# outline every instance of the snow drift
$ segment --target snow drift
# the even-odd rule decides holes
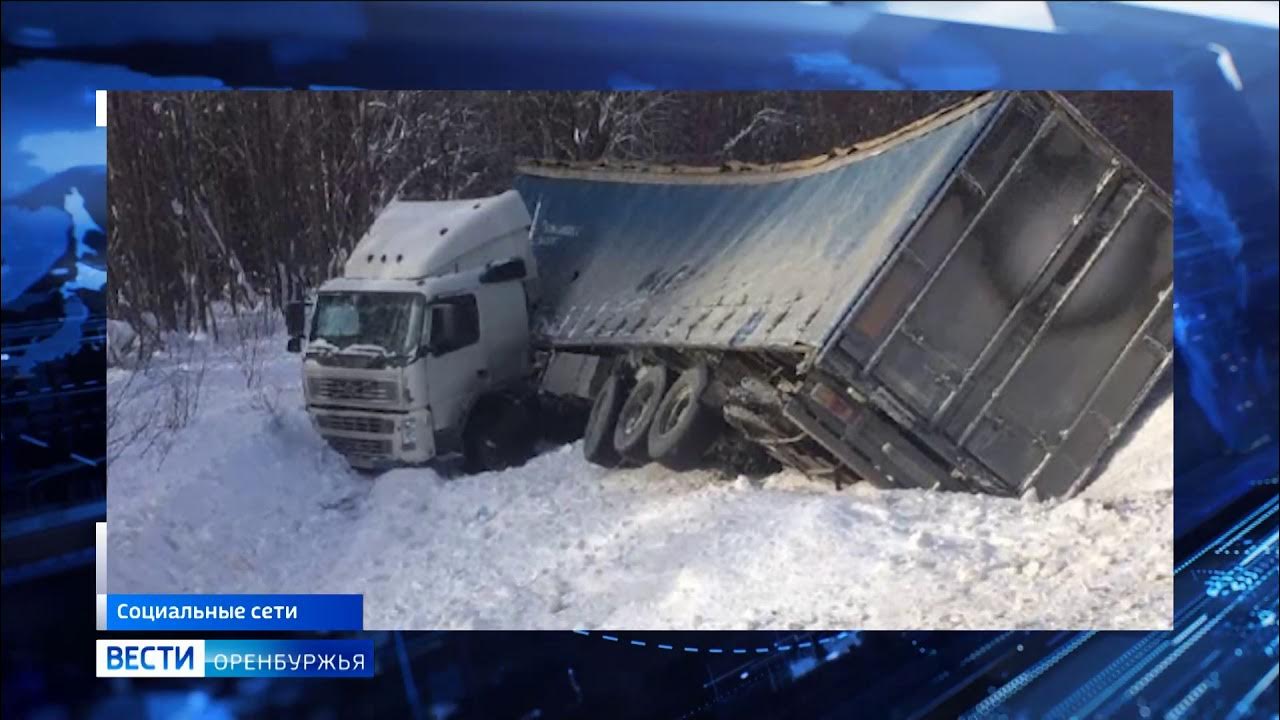
[[[789,470],[757,480],[705,471],[673,473],[655,466],[609,471],[586,464],[575,445],[554,449],[511,471],[448,479],[429,469],[399,469],[374,477],[353,472],[312,430],[302,402],[298,358],[283,353],[284,338],[267,337],[255,372],[244,371],[245,354],[202,341],[200,405],[185,425],[167,434],[162,453],[136,443],[125,447],[108,468],[109,590],[123,592],[363,592],[366,627],[414,629],[820,629],[1167,628],[1172,617],[1172,398],[1153,410],[1086,493],[1070,500],[1039,503],[976,495],[876,490],[864,484],[840,491]],[[108,399],[135,423],[162,403],[168,384],[143,382],[126,370],[111,371]],[[176,370],[159,357],[149,373]]]

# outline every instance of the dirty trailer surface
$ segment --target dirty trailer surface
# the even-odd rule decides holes
[[[835,459],[834,468],[888,487],[923,487],[1045,497],[1076,493],[1164,371],[1172,356],[1172,225],[1170,198],[1059,96],[1047,93],[981,95],[879,139],[817,159],[767,167],[691,168],[530,166],[516,183],[534,218],[532,237],[545,291],[534,327],[546,345],[603,353],[652,348],[693,357],[749,357],[780,391],[778,406],[757,408],[774,422],[809,437],[781,460],[803,468],[816,456]]]

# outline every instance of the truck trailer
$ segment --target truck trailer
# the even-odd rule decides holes
[[[392,201],[346,260],[343,275],[321,285],[310,304],[289,305],[290,349],[304,354],[304,394],[315,428],[356,467],[379,467],[461,456],[472,470],[498,469],[523,461],[556,419],[580,409],[583,454],[606,467],[655,461],[678,471],[695,467],[724,445],[746,445],[816,479],[1042,498],[1069,495],[1082,488],[1172,361],[1172,214],[1170,198],[1060,96],[1040,93],[983,93],[880,138],[806,160],[781,164],[699,167],[538,162],[522,166],[511,190],[494,197],[449,201]]]

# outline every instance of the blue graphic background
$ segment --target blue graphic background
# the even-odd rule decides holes
[[[6,3],[3,7],[3,221],[4,715],[23,716],[44,708],[100,717],[302,715],[305,707],[328,706],[335,716],[494,717],[1276,717],[1277,631],[1277,219],[1277,28],[1119,5],[1048,3],[1054,32],[892,15],[878,4],[328,3],[99,3]],[[373,633],[380,676],[366,683],[201,682],[122,688],[90,679],[92,522],[105,514],[102,275],[105,268],[105,131],[93,127],[93,89],[233,88],[1156,89],[1175,91],[1176,319],[1176,614],[1173,631],[1144,633],[1040,632],[862,633],[840,628],[828,633]]]

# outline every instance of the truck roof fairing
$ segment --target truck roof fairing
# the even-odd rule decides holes
[[[496,238],[526,231],[530,223],[530,217],[518,192],[507,191],[499,195],[477,199],[442,201],[393,201],[380,213],[370,229],[353,250],[345,265],[343,277],[353,279],[416,279],[451,272],[459,259]]]

